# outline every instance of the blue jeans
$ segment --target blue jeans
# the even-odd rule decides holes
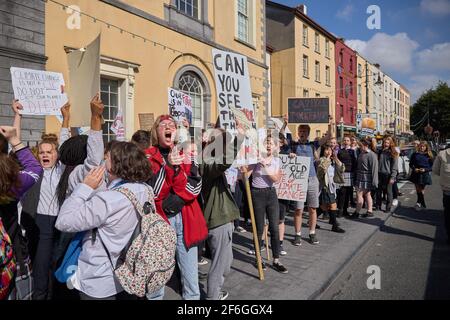
[[[184,238],[182,216],[181,213],[168,219],[171,225],[175,230],[177,235],[176,260],[181,273],[182,294],[183,300],[200,300],[200,292],[198,278],[198,249],[196,246],[187,250],[184,243]],[[163,300],[165,289],[164,287],[153,294],[147,294],[147,300]]]

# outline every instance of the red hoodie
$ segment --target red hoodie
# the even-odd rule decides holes
[[[201,191],[202,184],[202,180],[198,173],[198,165],[193,162],[188,164],[184,163],[180,165],[178,172],[175,172],[174,168],[168,165],[157,147],[151,147],[145,151],[148,158],[155,176],[153,180],[154,184],[155,202],[157,211],[164,219],[168,220],[162,208],[162,203],[170,194],[171,190],[185,202],[185,204],[182,209],[182,214],[184,238],[184,242],[187,249],[194,247],[207,238],[208,234],[207,225],[197,199]]]

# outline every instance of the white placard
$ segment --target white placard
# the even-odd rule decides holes
[[[168,97],[169,113],[179,124],[184,118],[192,125],[192,116],[193,112],[192,107],[192,98],[188,95],[182,92],[176,90],[172,88],[168,88]]]
[[[277,191],[278,199],[305,202],[308,188],[308,180],[311,160],[307,157],[299,157],[299,156],[292,158],[286,155],[280,155],[282,166],[281,164],[282,177],[279,182],[274,184]]]
[[[29,115],[59,115],[61,107],[68,101],[67,96],[64,92],[65,81],[62,74],[53,72],[21,68],[12,67],[10,68],[14,97],[22,104],[23,110],[19,113]]]

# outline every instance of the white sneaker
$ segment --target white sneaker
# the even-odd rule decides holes
[[[399,203],[398,200],[399,199],[393,199],[392,205],[395,207],[397,207]]]
[[[416,203],[415,209],[417,210],[415,211],[421,211],[422,209],[422,207],[420,203]]]

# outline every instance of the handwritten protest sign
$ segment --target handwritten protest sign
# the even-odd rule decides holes
[[[174,117],[177,122],[181,122],[184,118],[192,125],[192,116],[193,112],[192,107],[192,98],[188,95],[184,93],[171,88],[168,89],[168,94],[169,114]]]
[[[121,109],[119,109],[119,110],[112,125],[111,125],[110,129],[116,136],[116,140],[119,141],[125,141],[125,131],[124,122],[123,113]]]
[[[255,112],[253,107],[247,59],[245,56],[215,49],[212,49],[215,73],[216,90],[218,99],[218,112],[220,120],[220,125],[223,129],[230,130],[236,130],[234,118],[230,108],[232,106],[243,111],[249,120],[253,123],[253,126],[256,130],[255,116]]]
[[[306,157],[299,157],[291,158],[286,155],[279,155],[282,163],[282,177],[279,182],[274,184],[279,199],[305,202],[308,186],[308,181],[310,166],[310,158]]]
[[[154,114],[152,113],[141,113],[138,115],[139,119],[140,129],[143,130],[147,131],[151,131],[155,120],[154,118]]]
[[[289,98],[288,101],[288,107],[289,123],[329,123],[329,98]]]
[[[71,121],[71,125],[74,127],[82,127],[90,124],[90,117],[91,117],[89,108],[91,99],[100,91],[100,35],[83,50],[74,50],[68,54],[69,76],[69,94],[72,106]]]
[[[212,52],[214,65],[215,75],[216,90],[218,102],[218,114],[220,127],[233,133],[236,131],[236,125],[235,118],[241,118],[241,123],[251,123],[251,126],[256,132],[255,111],[253,106],[247,58],[245,56],[215,49]],[[240,165],[253,164],[257,162],[257,151],[255,147],[257,144],[256,134],[246,138],[234,164],[236,166]],[[248,121],[244,121],[243,114]]]
[[[58,115],[62,106],[68,101],[64,89],[65,83],[61,73],[49,72],[45,71],[11,67],[10,69],[13,89],[15,99],[19,100],[23,107],[21,114],[34,115]]]

